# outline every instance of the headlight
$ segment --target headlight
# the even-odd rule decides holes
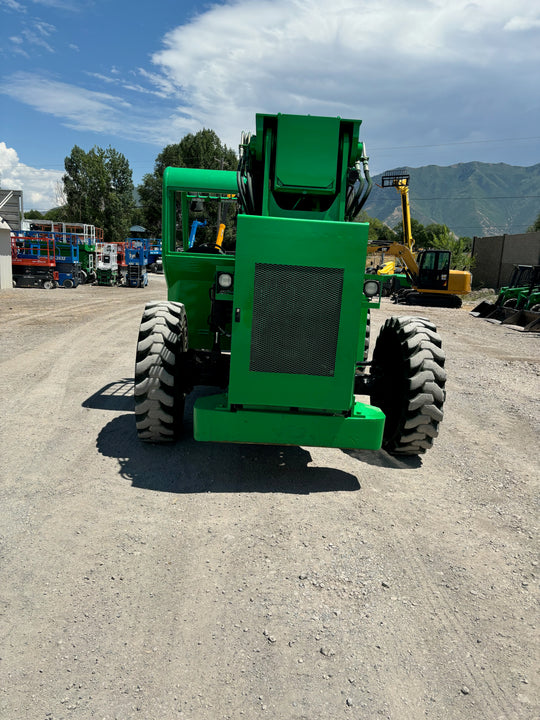
[[[366,296],[371,298],[379,293],[380,286],[378,281],[372,280],[367,280],[364,284],[364,292]]]
[[[217,279],[219,287],[222,289],[228,289],[232,286],[233,280],[232,275],[228,273],[219,274]]]

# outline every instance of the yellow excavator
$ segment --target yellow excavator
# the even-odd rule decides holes
[[[471,273],[467,271],[450,270],[451,254],[449,250],[425,249],[413,253],[414,241],[412,236],[409,197],[409,175],[404,173],[389,171],[382,176],[382,187],[395,187],[400,194],[402,210],[404,239],[403,243],[382,241],[368,245],[368,253],[378,252],[388,254],[400,259],[411,287],[396,289],[393,296],[395,302],[415,305],[450,307],[461,307],[461,296],[471,292]]]

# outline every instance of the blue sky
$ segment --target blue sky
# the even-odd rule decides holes
[[[212,127],[226,144],[237,150],[241,130],[253,130],[255,112],[307,113],[360,118],[373,173],[401,166],[444,165],[475,160],[528,166],[540,162],[540,5],[527,0],[347,0],[223,0],[210,3],[173,0],[139,3],[122,0],[0,0],[0,187],[23,190],[25,208],[47,209],[57,203],[56,189],[65,157],[76,143],[87,151],[95,145],[115,147],[129,159],[136,185],[153,167],[155,157],[166,144],[179,141],[185,133]]]

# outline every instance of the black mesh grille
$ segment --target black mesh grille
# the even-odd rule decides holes
[[[333,377],[338,337],[343,283],[343,270],[338,268],[311,267],[257,263],[255,269],[253,320],[251,342],[250,370],[263,372],[325,376]]]

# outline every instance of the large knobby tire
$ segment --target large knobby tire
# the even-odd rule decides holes
[[[370,313],[370,309],[367,309],[366,326],[364,342],[363,361],[357,363],[355,371],[355,388],[354,390],[355,394],[364,394],[364,389],[363,380],[366,376],[367,366],[364,364],[368,362],[370,339],[371,322]]]
[[[444,367],[445,358],[440,337],[437,333],[435,325],[426,319],[419,317],[392,317],[385,322],[375,344],[372,363],[372,375],[371,404],[382,409],[386,417],[382,447],[389,453],[399,455],[420,455],[432,446],[434,438],[438,436],[438,426],[443,417],[446,374]]]
[[[363,358],[364,362],[368,362],[369,348],[370,340],[371,326],[370,309],[368,309],[367,314],[366,323],[366,327],[364,343],[364,354]]]
[[[170,442],[175,440],[180,433],[183,419],[185,394],[181,386],[180,371],[183,355],[187,349],[188,344],[186,315],[184,305],[176,302],[154,301],[146,304],[139,331],[135,369],[135,383],[134,387],[136,427],[139,439],[148,442]]]

